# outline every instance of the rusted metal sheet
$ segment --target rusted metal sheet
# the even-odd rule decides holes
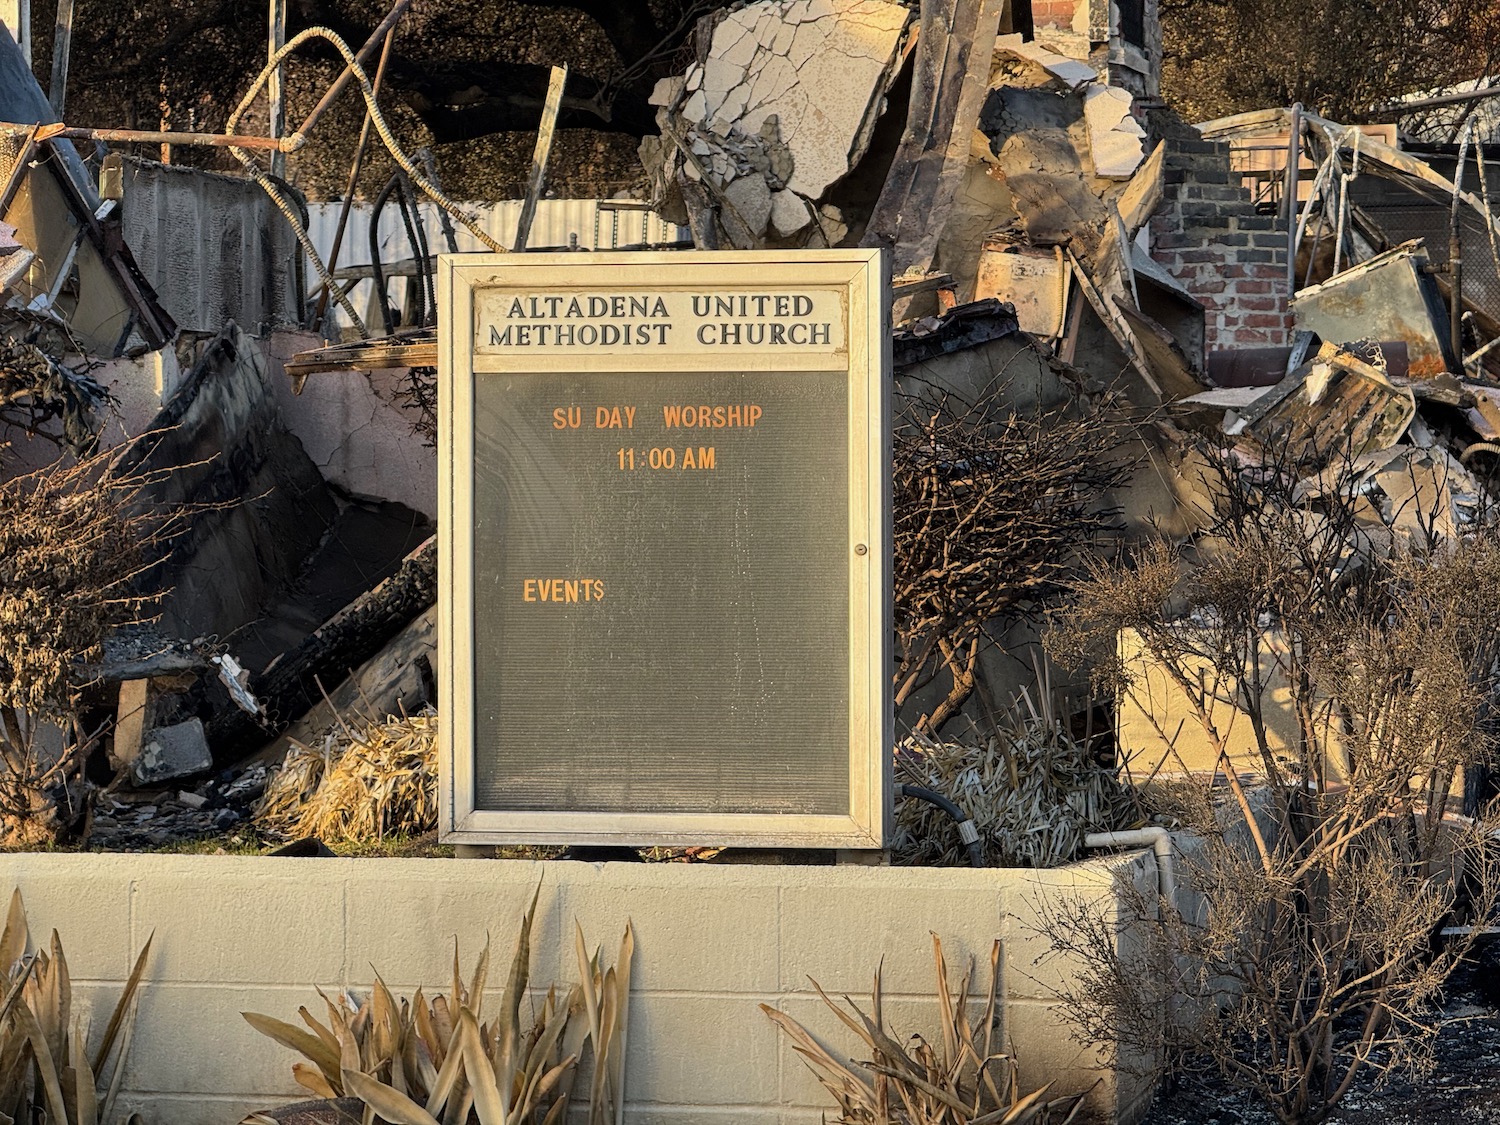
[[[1422,243],[1414,239],[1339,274],[1324,283],[1299,291],[1290,303],[1298,328],[1315,332],[1324,340],[1342,344],[1364,339],[1405,341],[1408,353],[1408,374],[1414,379],[1461,371],[1460,360],[1451,354],[1449,344],[1449,318],[1436,285],[1428,272],[1429,262]]]

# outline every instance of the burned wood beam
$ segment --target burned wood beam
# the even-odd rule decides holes
[[[568,75],[568,67],[564,65],[552,69],[535,145],[531,169],[514,240],[512,250],[518,252],[526,250],[532,223],[545,180],[545,175],[564,89]]]
[[[296,354],[284,365],[288,376],[303,376],[324,372],[348,370],[376,370],[397,367],[431,367],[437,364],[437,345],[435,337],[430,331],[417,331],[409,336],[397,336],[379,340],[329,346]]]
[[[63,116],[64,110],[74,7],[74,0],[58,0],[53,45],[52,70],[49,100],[54,113],[60,120]]]
[[[220,758],[234,757],[270,740],[322,698],[321,685],[333,687],[379,651],[419,614],[435,603],[437,591],[437,545],[433,536],[404,559],[395,573],[349,605],[292,649],[277,657],[261,674],[252,678],[248,690],[263,704],[267,717],[264,724],[238,708],[226,708],[205,726],[209,745]]]
[[[906,128],[861,245],[892,247],[892,275],[927,269],[933,258],[945,217],[968,163],[971,141],[988,87],[995,38],[1003,4],[1000,0],[923,0],[911,95]]]

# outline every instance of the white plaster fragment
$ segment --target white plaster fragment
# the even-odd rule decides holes
[[[791,190],[782,190],[771,194],[770,226],[779,237],[790,237],[806,227],[813,219],[806,201]]]
[[[782,139],[792,151],[794,172],[789,187],[812,199],[849,171],[852,152],[865,142],[861,133],[892,78],[897,46],[911,15],[909,8],[884,0],[765,0],[732,12],[716,27],[699,89],[694,92],[691,72],[683,115],[690,123],[707,125],[716,135],[726,138],[734,126],[754,135],[772,113],[779,118]]]
[[[1113,179],[1129,179],[1144,158],[1143,143],[1145,132],[1130,114],[1132,98],[1128,92],[1115,87],[1096,85],[1089,88],[1085,95],[1084,109],[1095,176]]]
[[[672,104],[684,90],[684,80],[677,76],[670,76],[659,80],[655,85],[648,100],[649,104],[656,106],[666,106]]]
[[[996,38],[996,52],[1004,52],[1037,63],[1050,75],[1071,89],[1076,90],[1087,84],[1098,80],[1098,73],[1094,68],[1076,60],[1057,53],[1034,41],[1024,43],[1019,33]]]

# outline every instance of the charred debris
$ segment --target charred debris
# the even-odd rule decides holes
[[[966,0],[761,0],[705,16],[690,37],[684,70],[656,85],[657,129],[640,147],[652,208],[706,250],[883,246],[890,250],[897,401],[997,424],[1026,456],[1026,491],[972,557],[994,580],[898,593],[901,723],[928,736],[1002,706],[1036,678],[1040,611],[1064,590],[1066,568],[1087,552],[1161,536],[1190,553],[1214,522],[1209,448],[1246,473],[1293,473],[1311,511],[1328,490],[1357,494],[1361,522],[1348,556],[1463,536],[1484,522],[1500,464],[1500,232],[1489,200],[1493,168],[1473,116],[1445,144],[1413,143],[1415,112],[1386,125],[1343,126],[1295,106],[1189,126],[1157,98],[1161,43],[1153,5],[1008,4]],[[13,39],[0,34],[0,424],[0,476],[13,481],[59,458],[116,449],[113,470],[139,482],[132,504],[189,513],[183,528],[149,547],[135,582],[154,602],[80,649],[67,706],[16,711],[32,752],[54,763],[86,740],[90,749],[62,794],[58,833],[105,846],[142,846],[233,827],[290,745],[311,745],[351,713],[376,720],[435,702],[434,256],[463,228],[482,246],[499,244],[440,191],[432,163],[391,151],[400,170],[378,203],[402,210],[411,254],[340,269],[347,204],[330,255],[311,244],[305,202],[261,161],[312,128],[236,147],[248,175],[231,177],[105,153],[102,139],[225,144],[225,138],[115,134],[60,125]],[[559,98],[549,97],[541,118],[534,173],[512,249],[524,249],[542,185]],[[1056,516],[1041,555],[1020,557],[1002,548],[1039,504]],[[358,54],[368,63],[406,7],[401,2]],[[363,318],[349,296],[367,280],[380,292]],[[1045,457],[1049,434],[1090,457]],[[962,586],[968,611],[931,611]],[[404,308],[385,298],[394,279],[405,284]]]

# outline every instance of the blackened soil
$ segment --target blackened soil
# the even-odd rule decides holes
[[[1500,935],[1481,939],[1474,961],[1461,968],[1450,984],[1443,1014],[1447,1021],[1436,1046],[1437,1068],[1421,1082],[1393,1079],[1380,1089],[1360,1084],[1346,1096],[1329,1119],[1330,1125],[1443,1125],[1450,1122],[1471,1125],[1500,1125]],[[1179,1075],[1174,1087],[1160,1093],[1141,1125],[1276,1125],[1274,1116],[1251,1096],[1228,1089],[1214,1074]]]

